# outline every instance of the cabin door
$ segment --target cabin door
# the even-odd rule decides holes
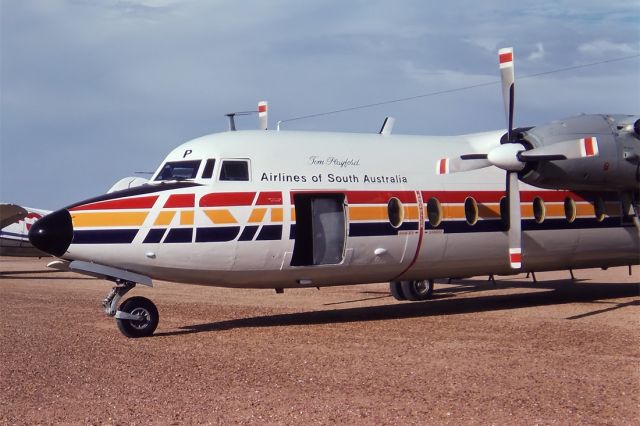
[[[291,266],[308,266],[341,264],[344,260],[347,231],[347,224],[345,208],[345,194],[324,194],[295,194],[294,198],[296,222],[294,248],[291,260]]]

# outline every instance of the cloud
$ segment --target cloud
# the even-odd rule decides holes
[[[496,49],[507,46],[516,48],[516,77],[639,52],[638,2],[601,3],[594,0],[541,1],[516,3],[504,0],[488,3],[466,0],[444,4],[410,0],[395,2],[376,0],[346,2],[337,0],[299,2],[294,0],[246,1],[111,0],[98,2],[86,0],[3,2],[0,17],[0,118],[0,200],[54,208],[103,191],[120,178],[138,170],[153,170],[170,149],[187,139],[226,129],[225,113],[254,107],[257,100],[268,99],[272,121],[498,80]],[[455,134],[504,127],[499,85],[475,89],[288,123],[290,129],[370,132],[378,129],[385,115],[397,117],[396,132],[427,134]],[[518,117],[533,124],[583,111],[585,105],[601,105],[605,112],[639,112],[638,89],[638,62],[634,60],[518,82]],[[611,78],[627,91],[611,90]],[[253,127],[253,121],[239,120],[240,126]]]
[[[608,40],[599,39],[578,45],[578,51],[584,54],[592,56],[597,56],[612,57],[626,55],[640,54],[640,43],[615,43]]]
[[[536,46],[537,50],[529,54],[529,55],[527,59],[530,61],[538,61],[544,58],[545,54],[544,48],[542,43],[536,43]]]

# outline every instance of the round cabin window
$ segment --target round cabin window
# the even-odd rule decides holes
[[[466,222],[470,225],[475,225],[478,220],[478,208],[477,203],[473,197],[467,197],[464,203],[464,207]]]
[[[605,203],[601,197],[599,197],[595,199],[594,204],[594,212],[597,222],[601,222],[605,219],[606,211]]]
[[[437,227],[441,223],[442,219],[442,208],[440,203],[438,199],[432,196],[427,203],[427,215],[429,222],[432,227]]]
[[[576,205],[575,201],[571,198],[570,197],[566,197],[564,201],[564,206],[565,216],[568,222],[571,223],[575,221],[576,217]]]
[[[395,228],[397,228],[401,226],[403,222],[404,218],[404,211],[402,203],[398,198],[393,197],[389,200],[388,205],[388,216],[390,224]]]
[[[543,200],[539,197],[535,197],[533,201],[533,212],[536,223],[541,224],[545,219],[546,212],[546,208]]]

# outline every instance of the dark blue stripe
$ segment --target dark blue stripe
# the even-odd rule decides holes
[[[173,228],[175,229],[170,229],[163,243],[192,243],[193,228]]]
[[[296,235],[296,224],[291,224],[290,227],[290,239],[295,239]]]
[[[117,230],[82,230],[74,231],[72,244],[130,244],[138,233],[138,229],[119,229]]]
[[[148,233],[143,242],[144,243],[160,243],[160,242],[166,231],[166,229],[151,229]]]
[[[539,224],[533,219],[522,220],[522,231],[570,230],[589,229],[606,229],[622,227],[621,218],[606,218],[602,222],[598,222],[595,218],[577,218],[574,222],[570,223],[565,219],[560,218],[556,219],[548,219]],[[447,234],[486,232],[506,232],[507,228],[501,220],[485,220],[477,222],[475,225],[470,225],[464,220],[458,221],[444,221],[438,227],[434,228],[427,223],[425,224],[426,230],[435,229],[441,229]]]
[[[254,225],[250,226],[246,226],[243,230],[242,234],[240,236],[239,241],[251,241],[256,233],[259,227]]]
[[[239,226],[233,226],[229,227],[218,227],[196,228],[196,242],[225,242],[234,240],[238,235],[240,228]]]
[[[257,240],[280,240],[282,237],[282,225],[264,225],[261,230],[256,239]]]

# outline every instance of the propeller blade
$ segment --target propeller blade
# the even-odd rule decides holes
[[[519,156],[520,161],[526,162],[533,161],[549,161],[569,159],[577,159],[597,156],[599,152],[597,137],[590,136],[582,139],[559,142],[537,148],[521,153]]]
[[[513,47],[499,49],[498,53],[499,59],[499,64],[501,75],[502,91],[505,114],[508,125],[508,140],[512,141],[513,125],[514,121],[515,89],[514,63],[513,58]]]
[[[520,204],[519,181],[518,172],[507,172],[507,190],[509,223],[508,236],[509,256],[510,268],[516,270],[521,269],[522,265],[521,234],[521,211]]]
[[[470,154],[468,155],[464,155],[460,157],[446,158],[439,159],[436,165],[436,174],[440,175],[454,173],[462,172],[484,168],[490,166],[491,164],[487,159],[487,154]],[[474,157],[472,158],[462,158],[464,157]]]
[[[258,103],[258,111],[259,129],[263,130],[267,130],[268,126],[268,112],[267,103],[266,101],[262,101]]]

